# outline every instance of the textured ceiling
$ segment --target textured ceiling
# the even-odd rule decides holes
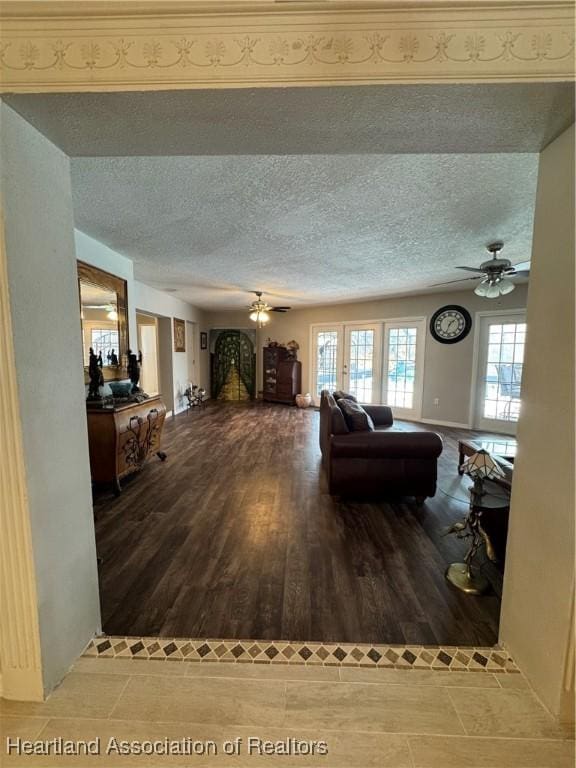
[[[113,304],[116,305],[117,299],[116,293],[110,290],[101,288],[86,282],[82,279],[80,286],[80,298],[82,306],[93,305]]]
[[[247,305],[250,290],[263,290],[271,302],[297,306],[414,292],[428,288],[432,283],[459,277],[455,264],[477,266],[486,256],[484,244],[499,237],[506,242],[505,255],[516,263],[530,256],[538,156],[534,154],[452,155],[337,155],[128,158],[77,158],[71,162],[77,228],[134,260],[136,278],[162,289],[176,289],[176,295],[205,308],[233,308]]]
[[[136,278],[206,308],[233,308],[247,305],[250,290],[264,290],[269,302],[297,306],[430,290],[430,284],[461,277],[455,265],[478,265],[486,256],[484,244],[498,237],[506,242],[504,254],[515,263],[530,258],[538,152],[574,120],[574,86],[559,84],[448,86],[371,86],[143,93],[18,95],[7,98],[8,103],[73,158],[72,167],[76,223],[78,228],[134,260]],[[454,290],[472,283],[457,283]]]
[[[574,121],[574,89],[571,83],[550,84],[513,84],[421,86],[402,85],[241,90],[173,91],[150,93],[14,95],[6,97],[7,102],[70,156],[178,155],[367,154],[391,153],[538,152]]]

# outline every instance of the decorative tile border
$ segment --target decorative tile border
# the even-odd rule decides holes
[[[499,647],[481,648],[438,646],[406,646],[293,642],[285,641],[268,641],[204,639],[191,639],[101,636],[93,639],[84,652],[84,656],[196,662],[213,662],[370,667],[468,672],[515,673],[521,672],[507,653]]]

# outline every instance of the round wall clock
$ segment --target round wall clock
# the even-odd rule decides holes
[[[472,319],[470,314],[465,308],[458,305],[446,305],[435,312],[430,321],[430,331],[432,335],[438,342],[446,344],[451,344],[459,342],[467,336],[472,326]]]

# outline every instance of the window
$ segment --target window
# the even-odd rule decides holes
[[[410,409],[414,408],[414,400],[416,369],[416,349],[417,327],[399,327],[397,328],[390,328],[388,336],[387,362],[387,397],[386,402],[389,406]]]
[[[374,329],[351,329],[349,336],[349,392],[355,396],[360,403],[372,403],[374,367]]]
[[[339,332],[336,330],[326,330],[317,332],[316,339],[316,393],[318,396],[324,388],[331,391],[338,389],[338,373],[337,368],[338,342]]]
[[[105,365],[108,361],[108,356],[113,350],[118,356],[119,346],[119,335],[118,330],[102,329],[91,328],[91,341],[90,345],[97,356],[101,354]]]
[[[519,415],[525,339],[526,323],[490,323],[489,330],[487,357],[484,375],[484,391],[483,418],[512,422],[517,422]]]

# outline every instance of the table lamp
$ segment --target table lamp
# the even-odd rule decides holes
[[[485,479],[505,478],[505,474],[499,465],[494,460],[486,450],[482,449],[467,458],[461,466],[461,470],[472,478],[475,484],[470,489],[473,494],[480,497],[485,494],[483,484]]]
[[[474,485],[470,488],[471,496],[469,512],[463,522],[454,524],[449,532],[454,533],[460,538],[470,538],[471,542],[463,562],[453,563],[448,567],[445,576],[454,586],[468,594],[479,595],[486,591],[490,584],[478,568],[473,569],[472,563],[479,549],[484,546],[489,559],[494,561],[496,558],[491,540],[481,524],[482,512],[482,497],[484,493],[483,482],[487,479],[505,478],[505,474],[486,450],[481,449],[468,458],[461,466],[461,470],[473,479]]]

